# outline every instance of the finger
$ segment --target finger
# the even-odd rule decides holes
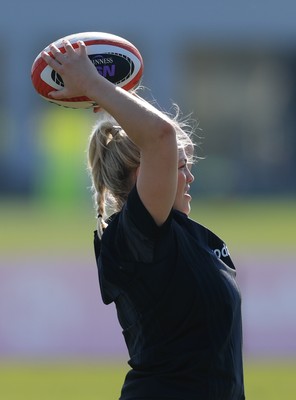
[[[61,65],[56,59],[51,56],[45,51],[44,50],[41,54],[42,59],[51,67],[58,72],[59,72],[59,68]]]
[[[69,54],[74,53],[75,51],[72,45],[69,40],[63,40],[63,42],[62,42],[66,52]]]
[[[85,55],[87,54],[86,50],[86,46],[84,42],[83,41],[79,41],[77,42],[78,44],[79,50],[81,55]]]
[[[61,64],[63,57],[63,55],[61,51],[57,48],[55,44],[51,44],[50,46],[50,50],[55,60],[56,60]]]
[[[52,91],[48,93],[48,95],[49,97],[57,100],[62,99],[69,97],[68,95],[67,97],[67,91],[66,89],[62,89],[60,90]]]

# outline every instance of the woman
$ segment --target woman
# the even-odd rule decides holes
[[[70,42],[64,42],[65,54],[61,53],[54,45],[51,49],[54,58],[43,52],[43,59],[62,76],[65,85],[63,90],[50,94],[55,99],[80,96],[86,96],[96,102],[110,117],[98,124],[91,137],[89,149],[89,164],[97,203],[98,217],[98,228],[95,234],[95,249],[103,301],[107,304],[115,301],[118,317],[129,352],[131,369],[127,374],[121,393],[121,400],[150,400],[154,399],[187,400],[244,400],[240,293],[235,280],[235,269],[225,244],[209,230],[188,218],[190,211],[190,185],[194,179],[190,169],[193,156],[193,144],[181,125],[140,98],[117,87],[99,75],[87,56],[84,43],[80,42],[78,50],[74,50]],[[108,199],[115,208],[115,214],[105,221],[105,210]]]

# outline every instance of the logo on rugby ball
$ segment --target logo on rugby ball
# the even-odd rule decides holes
[[[122,54],[114,53],[100,54],[89,55],[90,59],[96,68],[98,73],[113,83],[118,84],[123,81],[129,78],[133,74],[134,70],[134,64],[130,58]]]
[[[51,78],[53,81],[54,82],[58,85],[62,87],[64,87],[64,83],[62,77],[54,70],[52,70],[51,74]]]

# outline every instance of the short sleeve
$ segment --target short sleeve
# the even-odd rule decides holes
[[[105,303],[107,304],[117,298],[122,291],[130,292],[135,290],[134,287],[140,288],[139,284],[134,285],[134,282],[138,282],[140,276],[143,281],[151,282],[151,286],[156,292],[156,286],[155,281],[160,283],[164,279],[161,275],[166,275],[167,271],[165,267],[161,268],[160,265],[167,262],[168,268],[173,260],[169,260],[173,253],[170,243],[172,238],[171,223],[171,216],[169,216],[166,222],[159,228],[141,201],[135,186],[130,193],[127,201],[120,212],[113,216],[103,234],[102,239],[99,239],[96,233],[94,241],[102,295]],[[141,298],[141,294],[137,297]]]
[[[169,228],[171,222],[172,214],[171,212],[168,218],[162,226],[158,226],[148,211],[145,207],[140,198],[136,186],[134,186],[128,197],[128,198],[124,212],[128,215],[132,222],[142,234],[149,238],[153,240],[166,233]]]
[[[171,221],[171,216],[169,216],[165,223],[161,226],[157,225],[143,204],[138,194],[136,186],[135,185],[130,193],[127,201],[123,208],[120,216],[118,234],[121,238],[116,242],[119,247],[120,254],[127,254],[131,261],[149,263],[155,262],[155,244],[168,232]]]

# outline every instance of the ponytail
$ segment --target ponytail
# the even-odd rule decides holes
[[[113,118],[109,117],[101,121],[95,127],[90,138],[88,152],[88,166],[92,182],[92,188],[97,216],[97,227],[98,235],[100,239],[106,226],[107,210],[115,212],[120,211],[135,181],[135,172],[140,163],[140,152],[138,148],[130,139]]]

